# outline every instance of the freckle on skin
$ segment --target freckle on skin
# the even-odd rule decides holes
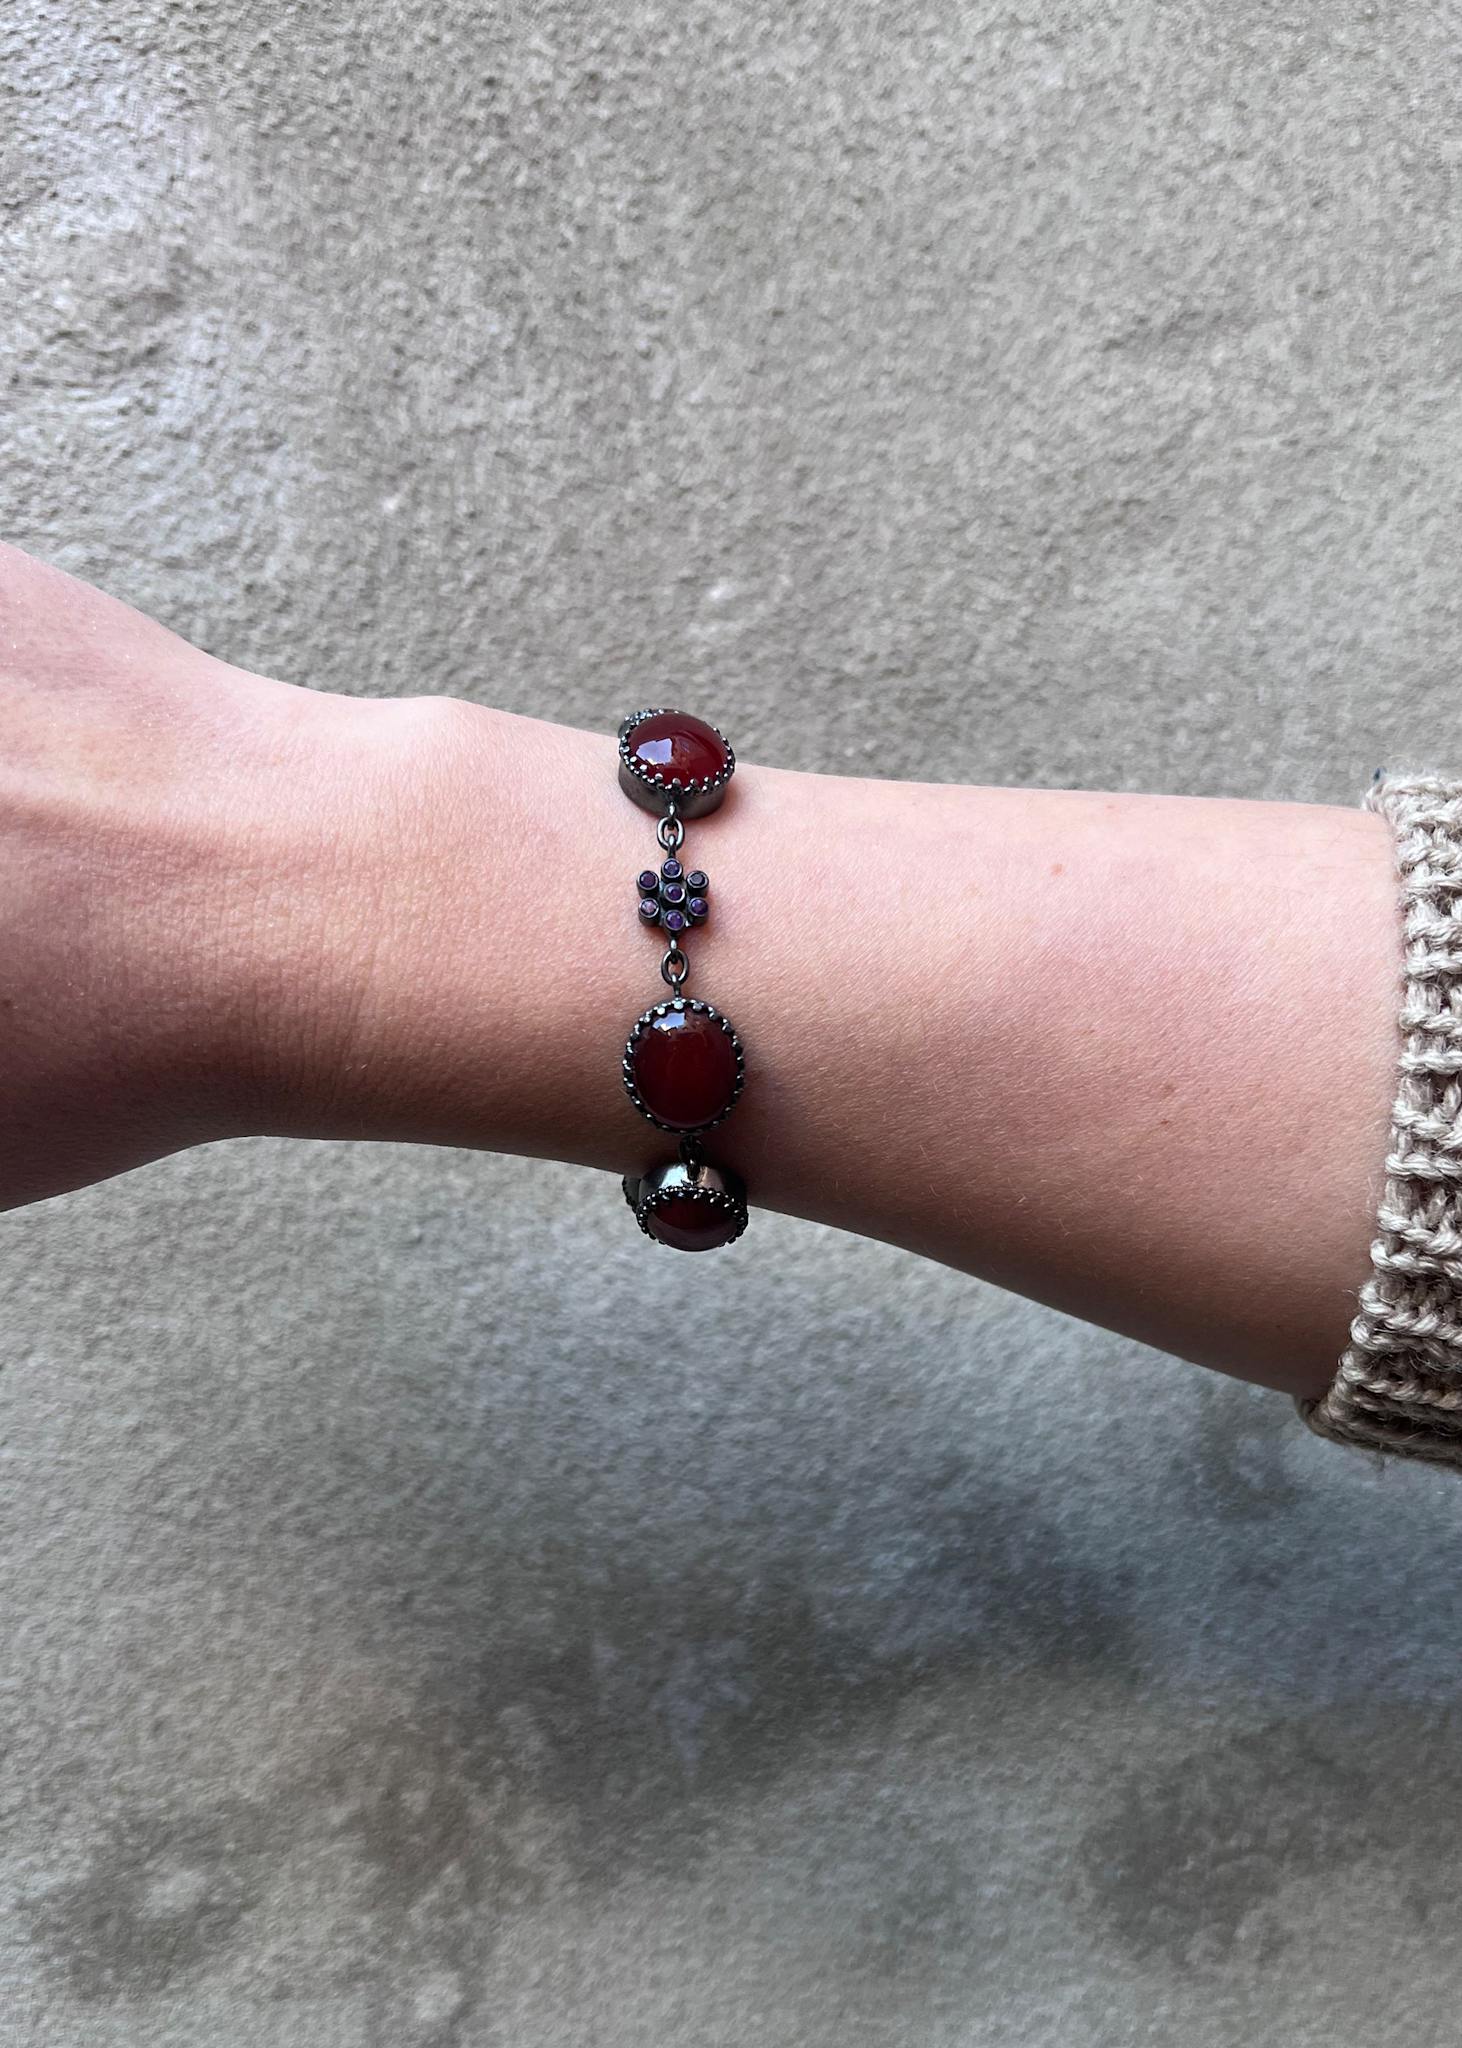
[[[1058,877],[1064,873],[1064,864],[1058,862],[1052,865],[1050,869],[1050,874],[1054,877]]]

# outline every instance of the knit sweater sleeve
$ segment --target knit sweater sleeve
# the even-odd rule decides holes
[[[1393,834],[1406,951],[1399,1010],[1397,1091],[1369,1276],[1334,1380],[1324,1396],[1297,1404],[1308,1426],[1328,1439],[1462,1467],[1462,783],[1421,776],[1382,776],[1368,794],[1365,806],[1386,817]]]

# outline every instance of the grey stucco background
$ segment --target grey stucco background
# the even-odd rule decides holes
[[[1278,1398],[1208,1377],[885,1248],[763,1215],[741,1248],[695,1269],[695,1317],[673,1343],[608,1178],[461,1152],[262,1141],[213,1147],[0,1220],[1,2041],[47,2048],[489,2048],[1359,2043],[1455,2041],[1462,1858],[1459,1483],[1319,1445]],[[3,531],[242,665],[343,691],[445,690],[602,729],[651,686],[715,711],[749,758],[922,776],[1355,800],[1377,765],[1458,759],[1462,16],[1453,5],[876,4],[223,7],[16,0],[2,24]]]

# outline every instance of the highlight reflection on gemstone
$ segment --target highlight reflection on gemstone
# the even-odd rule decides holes
[[[730,757],[725,743],[712,726],[690,714],[676,711],[660,711],[646,717],[630,730],[626,743],[630,757],[644,775],[663,777],[666,786],[678,778],[685,787],[714,781],[726,772]]]

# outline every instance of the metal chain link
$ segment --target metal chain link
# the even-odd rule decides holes
[[[689,973],[689,959],[677,937],[673,937],[660,963],[661,977],[675,994],[679,994]],[[673,800],[657,823],[657,836],[662,849],[671,854],[677,853],[683,843],[685,827],[677,805]]]

